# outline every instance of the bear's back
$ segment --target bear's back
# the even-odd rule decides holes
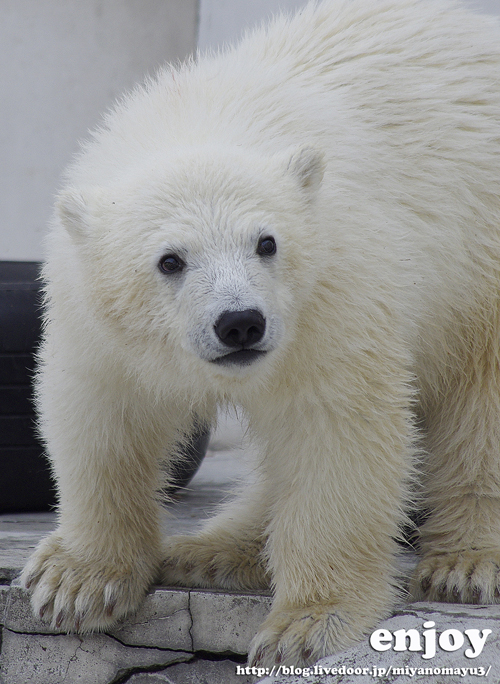
[[[456,129],[470,129],[470,116],[481,112],[486,123],[484,133],[490,136],[493,117],[498,126],[500,49],[498,26],[493,18],[473,14],[446,0],[389,0],[382,2],[327,0],[316,7],[313,2],[292,18],[279,16],[269,25],[248,34],[239,45],[217,55],[205,55],[176,69],[169,67],[124,98],[106,117],[66,175],[73,184],[107,184],[147,157],[167,152],[172,148],[210,143],[254,147],[270,153],[304,142],[319,144],[324,149],[334,148],[344,128],[364,128],[392,146],[419,147],[429,143],[445,145],[447,132],[453,132],[451,145],[456,152]],[[483,143],[477,118],[473,121],[479,136],[475,144]]]

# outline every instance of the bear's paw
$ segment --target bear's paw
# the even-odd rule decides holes
[[[76,558],[65,549],[63,539],[55,533],[41,542],[28,562],[20,578],[23,586],[31,592],[31,603],[35,614],[54,629],[66,632],[85,633],[104,630],[114,626],[119,619],[135,611],[145,597],[151,579],[143,568],[120,566],[120,563],[86,562]]]
[[[447,553],[426,554],[420,561],[414,573],[410,587],[410,591],[413,599],[454,603],[481,604],[500,603],[500,550],[482,549],[483,550],[468,549],[460,551]]]
[[[373,625],[355,617],[348,607],[340,604],[332,604],[326,605],[315,604],[304,607],[285,610],[273,609],[252,642],[249,655],[249,664],[256,667],[270,667],[282,665],[304,666],[315,662],[321,658],[349,647],[361,639]]]
[[[162,568],[162,583],[166,585],[187,586],[233,590],[249,590],[270,589],[270,580],[261,557],[262,545],[257,541],[236,541],[219,533],[215,535],[174,536],[167,540]]]

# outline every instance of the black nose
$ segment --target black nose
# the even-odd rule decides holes
[[[245,310],[243,311],[228,311],[223,313],[214,327],[216,333],[220,340],[227,346],[233,348],[247,348],[255,344],[261,340],[265,332],[266,322],[262,314],[256,310]]]

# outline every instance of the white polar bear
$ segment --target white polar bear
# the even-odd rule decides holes
[[[45,275],[48,307],[38,383],[39,420],[60,489],[60,526],[35,552],[22,575],[37,613],[65,631],[104,629],[136,608],[153,582],[232,589],[273,588],[274,605],[251,648],[251,663],[302,663],[344,648],[374,628],[395,604],[395,539],[405,516],[417,450],[426,453],[424,505],[432,512],[421,533],[421,559],[413,583],[416,595],[437,601],[499,602],[500,584],[500,31],[497,23],[444,0],[335,0],[310,4],[293,18],[278,17],[270,26],[247,36],[237,48],[161,74],[117,105],[71,167],[52,227]],[[157,497],[160,458],[199,420],[211,422],[221,404],[242,406],[261,451],[258,479],[245,496],[214,518],[199,535],[160,540]]]

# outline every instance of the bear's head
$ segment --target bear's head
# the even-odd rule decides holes
[[[240,378],[255,373],[287,348],[316,277],[322,249],[314,225],[314,202],[323,174],[323,156],[308,146],[269,156],[242,149],[224,149],[208,145],[197,148],[178,148],[165,160],[160,153],[150,156],[106,185],[66,189],[58,200],[59,217],[71,238],[71,251],[80,263],[91,308],[128,346],[151,354],[153,346],[175,362],[180,373],[186,360],[204,374]]]

